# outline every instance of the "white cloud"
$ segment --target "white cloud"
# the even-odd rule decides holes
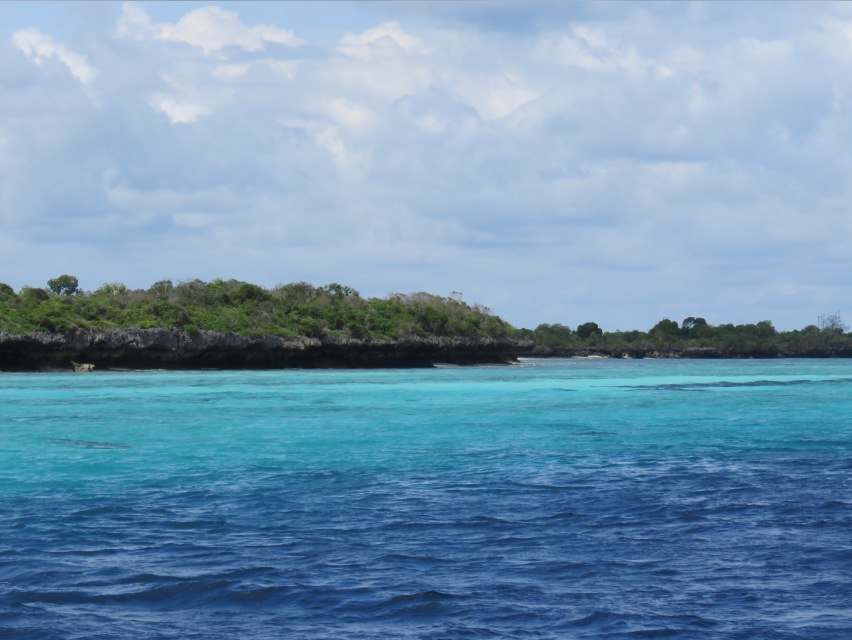
[[[358,151],[349,147],[337,127],[330,126],[322,129],[315,134],[315,141],[331,155],[341,172],[342,177],[348,180],[353,181],[362,179],[370,167],[370,155],[368,151]]]
[[[264,69],[269,70],[279,78],[286,80],[293,80],[303,62],[296,60],[282,60],[263,58],[240,64],[217,64],[210,67],[210,72],[213,77],[227,82],[247,77],[253,70]]]
[[[247,82],[270,83],[273,79],[290,81],[297,75],[300,60],[280,59],[266,51],[262,58],[254,55],[263,52],[266,44],[275,43],[295,47],[302,43],[291,31],[268,25],[246,26],[236,13],[213,6],[196,9],[187,13],[174,23],[156,23],[140,4],[128,2],[123,5],[115,34],[122,40],[136,40],[139,52],[155,53],[151,75],[159,79],[160,86],[150,86],[145,101],[154,110],[167,116],[171,124],[190,124],[227,106],[234,97],[236,87],[246,87]],[[176,58],[165,42],[182,42],[193,46],[197,53],[187,52]],[[242,49],[238,61],[228,62],[229,49]],[[217,61],[210,65],[210,57]]]
[[[0,253],[0,271],[35,283],[54,276],[63,256],[97,256],[87,268],[100,285],[105,264],[130,285],[143,287],[162,277],[235,277],[270,285],[286,280],[343,281],[371,295],[400,290],[464,291],[467,298],[491,305],[515,323],[598,321],[610,328],[647,328],[665,315],[702,315],[715,322],[773,319],[778,326],[802,326],[799,315],[852,290],[842,279],[852,259],[852,225],[846,211],[852,155],[852,46],[837,5],[780,5],[771,18],[747,5],[708,5],[699,12],[651,3],[587,11],[552,3],[534,3],[500,13],[497,5],[376,4],[370,6],[375,26],[342,27],[296,53],[271,44],[298,44],[283,27],[252,27],[236,12],[208,6],[167,22],[151,18],[141,4],[123,5],[115,38],[95,34],[79,51],[97,62],[97,76],[84,57],[40,31],[25,28],[0,55],[0,122],[15,123],[2,128],[0,203],[4,247],[27,247],[30,274],[12,260],[27,253]],[[96,85],[102,102],[96,110],[81,91],[58,91],[58,74],[36,73],[30,62],[49,64],[65,65],[82,84]],[[321,16],[325,5],[304,5]]]
[[[165,23],[159,24],[152,23],[150,17],[144,9],[134,3],[127,2],[123,7],[117,30],[118,36],[134,36],[138,38],[152,38],[168,41],[181,42],[198,47],[206,54],[217,54],[228,47],[238,47],[249,52],[262,51],[268,42],[293,47],[300,46],[304,42],[296,37],[292,31],[268,25],[258,25],[250,27],[241,22],[236,12],[224,10],[217,6],[210,6],[196,9],[187,13],[174,24]]]
[[[123,4],[121,14],[119,17],[116,28],[116,34],[120,37],[134,37],[138,39],[147,38],[156,38],[160,31],[159,26],[152,23],[149,15],[142,5],[137,3],[128,1]]]
[[[162,94],[155,94],[149,97],[149,105],[157,111],[166,115],[172,123],[179,124],[183,124],[195,122],[200,117],[212,113],[212,110],[205,106],[189,102],[180,102],[170,96]]]
[[[85,86],[91,84],[97,78],[97,70],[90,66],[84,56],[76,53],[64,44],[58,43],[51,37],[42,33],[37,28],[27,28],[15,32],[11,37],[12,43],[37,65],[41,66],[44,59],[55,57],[66,66],[72,75]]]
[[[335,98],[325,102],[325,107],[330,116],[338,123],[350,129],[359,130],[369,126],[375,121],[374,115],[368,109],[363,106],[343,98]]]
[[[491,120],[507,116],[523,105],[533,100],[539,96],[539,92],[524,87],[522,82],[514,73],[505,73],[499,76],[480,78],[458,77],[454,83],[456,92],[469,104],[473,106],[484,119]]]
[[[560,64],[589,71],[605,72],[624,71],[634,74],[642,74],[651,70],[658,78],[668,78],[676,75],[676,70],[665,64],[640,55],[635,45],[630,43],[612,42],[603,29],[582,25],[574,28],[569,35],[556,32],[547,34],[540,40],[536,52],[538,57],[554,61]]]
[[[422,39],[406,32],[398,22],[390,21],[358,34],[348,33],[341,37],[338,49],[347,55],[362,60],[370,60],[376,57],[393,56],[399,53],[412,54],[428,54],[428,49],[424,47]]]

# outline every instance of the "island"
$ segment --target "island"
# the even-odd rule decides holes
[[[457,365],[511,364],[524,357],[700,358],[852,357],[852,339],[838,313],[826,316],[827,322],[795,331],[778,332],[770,321],[739,325],[711,325],[702,318],[688,317],[680,323],[665,318],[649,330],[604,332],[595,322],[584,322],[573,329],[563,324],[539,324],[535,329],[515,328],[482,305],[465,303],[459,294],[440,296],[423,292],[364,298],[353,288],[335,283],[317,287],[302,281],[268,288],[237,280],[158,281],[146,289],[130,289],[120,283],[108,283],[93,291],[82,291],[76,277],[66,274],[48,281],[46,288],[24,287],[17,291],[0,282],[0,371],[87,371],[109,369],[239,369],[429,367],[442,364]]]

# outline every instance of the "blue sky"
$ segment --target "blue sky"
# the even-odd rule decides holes
[[[268,286],[295,281],[348,284],[368,296],[424,290],[444,296],[459,291],[519,326],[595,321],[608,330],[647,329],[663,318],[704,317],[713,324],[772,320],[781,329],[801,328],[827,312],[850,313],[852,249],[852,3],[485,2],[268,3],[264,2],[0,3],[0,280],[18,288],[71,272],[87,290],[112,281],[143,288],[162,278],[236,278]]]

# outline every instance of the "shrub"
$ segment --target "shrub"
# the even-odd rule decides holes
[[[30,303],[44,301],[49,299],[49,295],[47,291],[43,289],[24,286],[21,290],[21,295],[22,299]]]

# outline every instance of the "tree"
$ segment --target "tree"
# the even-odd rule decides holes
[[[58,295],[64,295],[69,296],[78,293],[79,289],[78,279],[74,276],[64,274],[56,278],[47,281],[48,287],[53,294]]]
[[[95,292],[99,294],[107,296],[114,297],[127,293],[127,287],[123,283],[117,282],[112,283],[105,283]]]
[[[204,280],[197,279],[186,280],[180,281],[178,285],[174,287],[174,293],[177,298],[187,302],[198,304],[204,302],[207,289],[207,284]]]
[[[818,317],[820,330],[840,330],[841,333],[846,330],[847,326],[839,312],[823,314]]]
[[[307,303],[309,300],[313,299],[316,294],[316,289],[308,283],[304,282],[297,282],[286,284],[278,284],[272,291],[273,296],[281,300],[287,305],[292,306],[296,306]]]
[[[755,326],[755,332],[761,337],[771,337],[776,335],[777,331],[770,320],[764,320],[759,322]]]
[[[652,328],[649,333],[667,336],[675,336],[679,334],[678,322],[667,319],[663,319]]]
[[[323,287],[319,287],[319,291],[327,294],[334,298],[356,297],[360,294],[353,288],[335,283],[331,283]]]
[[[696,318],[691,316],[684,319],[681,325],[682,329],[688,330],[699,327],[704,327],[708,324],[706,320],[701,317]]]
[[[602,336],[604,331],[594,322],[587,322],[577,326],[576,333],[581,339],[587,339],[593,336]]]
[[[12,287],[7,284],[0,282],[0,298],[14,295],[14,291]]]
[[[153,292],[160,300],[166,300],[174,290],[174,286],[171,280],[161,280],[156,282],[150,287],[149,291]]]
[[[692,339],[700,338],[708,336],[711,331],[711,327],[703,317],[694,317],[690,316],[685,318],[681,324],[680,334],[685,337]]]
[[[548,324],[544,323],[537,326],[530,337],[539,344],[547,346],[565,346],[571,343],[572,332],[570,327],[560,324]]]

